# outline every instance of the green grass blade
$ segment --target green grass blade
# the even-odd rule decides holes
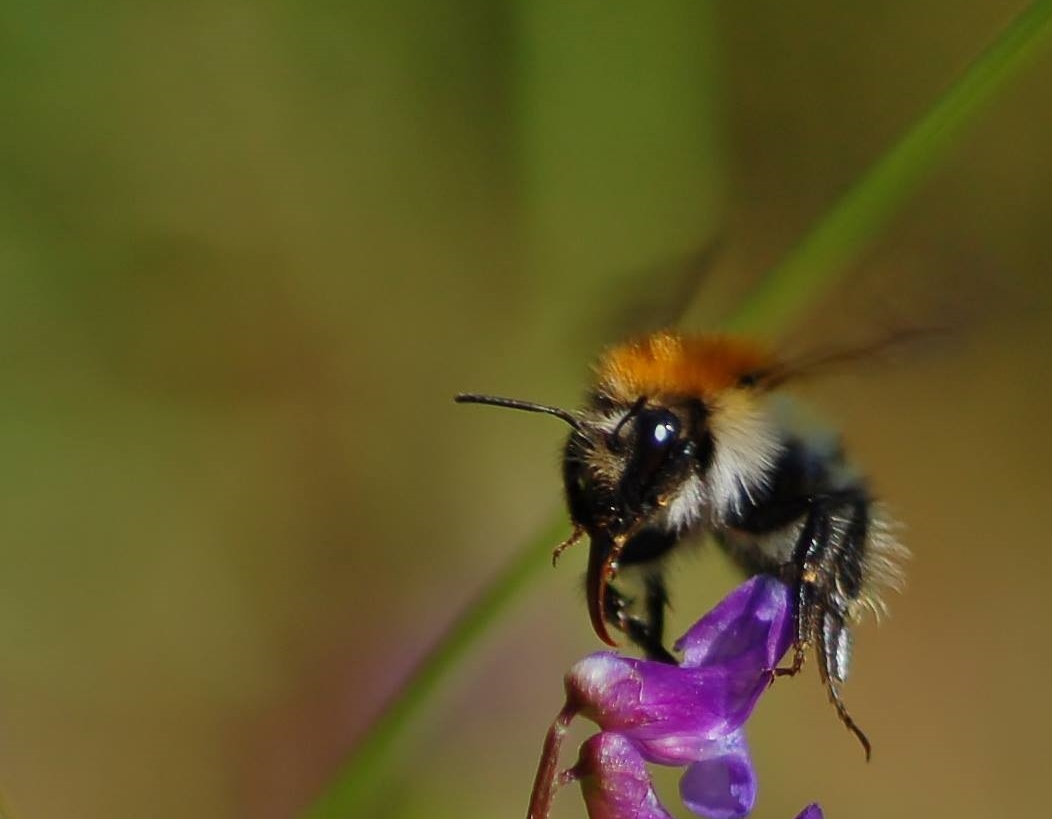
[[[983,105],[1012,77],[1022,69],[1052,31],[1052,0],[1038,0],[1020,14],[917,123],[842,197],[775,269],[768,273],[727,326],[731,331],[760,332],[772,336],[791,325],[808,307],[815,304],[841,276],[845,275],[851,262],[921,182]]]
[[[885,154],[761,283],[728,325],[734,330],[776,333],[801,316],[845,273],[848,264],[917,186],[988,99],[1025,65],[1052,30],[1052,0],[1038,0],[1019,16],[936,104]],[[324,794],[305,814],[306,819],[350,819],[362,816],[395,743],[444,678],[547,562],[552,548],[569,530],[563,513],[535,539],[463,614],[424,660],[330,782]]]
[[[393,745],[416,714],[420,712],[441,681],[523,589],[540,570],[550,565],[552,548],[567,536],[569,527],[564,514],[559,514],[526,548],[515,556],[512,561],[461,614],[418,665],[406,683],[397,693],[345,763],[326,791],[305,816],[311,819],[327,819],[359,817],[365,804],[375,792],[378,776],[382,776],[384,767]]]

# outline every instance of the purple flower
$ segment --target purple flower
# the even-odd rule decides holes
[[[633,743],[621,734],[602,731],[589,739],[581,746],[578,764],[569,772],[569,776],[579,781],[590,819],[620,819],[625,816],[640,819],[673,819],[658,800],[643,758]]]
[[[567,703],[549,734],[531,805],[530,819],[546,818],[550,792],[558,785],[578,780],[591,819],[668,819],[669,815],[654,793],[646,762],[686,768],[680,782],[680,797],[691,812],[714,819],[736,819],[747,816],[754,804],[758,783],[742,728],[772,678],[772,671],[791,643],[793,611],[789,588],[771,577],[755,577],[738,588],[690,629],[675,647],[684,654],[680,665],[630,658],[611,652],[594,653],[575,664],[565,677]],[[601,731],[583,744],[577,764],[554,781],[546,782],[567,724],[577,714],[596,722]],[[797,819],[821,819],[820,808],[812,804]]]
[[[733,757],[748,753],[736,736],[770,681],[770,673],[791,642],[792,612],[787,587],[770,577],[755,577],[738,588],[698,622],[675,645],[684,655],[680,666],[625,657],[612,652],[595,653],[575,664],[566,675],[567,704],[606,731],[618,731],[634,742],[647,761],[668,765],[681,765],[712,756],[713,752],[726,744]]]

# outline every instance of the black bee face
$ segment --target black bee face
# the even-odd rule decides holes
[[[617,572],[618,557],[632,537],[645,528],[675,528],[675,504],[697,501],[683,498],[694,491],[711,458],[711,439],[705,425],[706,409],[698,400],[671,406],[649,404],[645,396],[629,407],[593,406],[580,415],[580,426],[569,437],[564,451],[563,474],[567,501],[572,521],[589,534],[591,546],[587,584],[592,620],[600,637],[607,638],[602,614],[605,586]]]
[[[583,422],[581,430],[573,432],[567,442],[564,455],[564,482],[572,519],[591,533],[602,531],[614,536],[628,532],[657,509],[690,458],[693,443],[683,438],[681,420],[667,408],[626,410],[626,416],[611,427],[607,416],[594,425]]]

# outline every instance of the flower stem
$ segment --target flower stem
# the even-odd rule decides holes
[[[527,819],[548,819],[552,797],[556,789],[566,782],[566,777],[557,775],[560,748],[570,723],[577,712],[577,706],[567,702],[550,727],[546,735],[528,809]]]
[[[892,147],[761,282],[730,323],[730,329],[774,334],[788,326],[845,274],[847,265],[899,207],[986,101],[1027,63],[1044,37],[1052,31],[1052,0],[1038,0],[1029,6],[921,119]],[[364,815],[363,807],[377,785],[392,746],[444,678],[548,560],[552,545],[564,537],[567,524],[562,513],[536,539],[530,542],[449,629],[380,716],[336,774],[319,800],[304,814],[307,819],[341,819]]]

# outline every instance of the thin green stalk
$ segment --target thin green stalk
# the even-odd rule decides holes
[[[1052,33],[1052,0],[1038,0],[1017,18],[959,80],[884,157],[880,159],[791,252],[781,264],[768,273],[730,323],[731,329],[775,334],[797,319],[846,273],[848,264],[914,189],[988,98],[1025,65],[1043,38]],[[551,549],[569,530],[562,512],[464,612],[421,664],[335,775],[322,797],[304,814],[309,819],[347,819],[367,815],[363,810],[386,764],[392,746],[439,685],[484,632],[547,563]]]
[[[420,712],[441,681],[482,635],[486,629],[539,571],[550,564],[553,545],[567,537],[568,525],[564,514],[559,514],[527,547],[515,556],[511,562],[466,608],[420,663],[362,739],[323,795],[305,815],[311,819],[355,818],[365,815],[362,809],[373,792],[393,745],[416,714]]]
[[[775,335],[813,306],[847,270],[850,264],[915,189],[985,103],[1034,56],[1043,40],[1052,33],[1052,0],[1037,0],[1016,18],[999,37],[887,153],[883,155],[764,279],[728,324],[730,330]]]

